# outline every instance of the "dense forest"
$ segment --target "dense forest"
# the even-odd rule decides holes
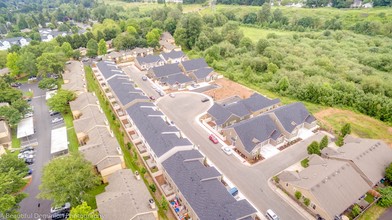
[[[304,1],[300,0],[280,0],[282,1],[275,0],[271,1],[267,0],[217,0],[217,3],[222,4],[243,5],[256,6],[260,6],[264,4],[264,3],[268,3],[270,2],[274,4],[275,5],[280,5],[284,6],[293,4],[302,3],[307,7],[312,7],[310,8],[319,7],[325,7],[331,5],[332,7],[339,8],[350,8],[351,6],[354,2],[354,0],[331,0],[333,1],[327,0],[308,0]],[[381,6],[392,6],[392,2],[389,0],[376,0],[372,1],[363,1],[363,3],[365,3],[372,2],[374,7]]]

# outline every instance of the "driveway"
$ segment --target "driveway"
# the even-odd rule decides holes
[[[47,200],[38,200],[36,197],[39,192],[38,186],[41,184],[42,167],[50,161],[51,133],[51,123],[45,97],[45,91],[38,88],[37,83],[33,84],[21,85],[21,90],[26,91],[30,89],[34,91],[34,97],[31,102],[31,103],[34,108],[34,125],[36,132],[31,138],[38,142],[38,146],[35,147],[36,151],[35,163],[29,167],[33,168],[32,182],[24,191],[30,195],[20,203],[20,209],[23,219],[49,219],[48,216],[50,212],[50,207],[51,201]],[[39,203],[41,207],[37,207]]]
[[[167,96],[160,99],[157,104],[167,117],[174,121],[176,125],[194,144],[198,145],[199,148],[214,164],[246,197],[261,213],[265,213],[267,209],[271,209],[275,211],[280,218],[284,220],[295,219],[304,219],[304,217],[296,211],[288,204],[279,197],[268,185],[268,179],[284,169],[304,158],[307,156],[306,146],[314,140],[321,140],[322,134],[315,135],[305,141],[300,142],[286,149],[277,155],[251,167],[245,165],[232,155],[228,157],[221,149],[222,144],[214,144],[208,139],[209,133],[194,119],[199,115],[207,111],[210,107],[212,103],[208,102],[202,103],[201,99],[203,95],[196,93],[177,93],[175,99]]]
[[[149,79],[145,81],[141,79],[143,78],[141,77],[145,76],[145,71],[141,71],[136,67],[133,65],[129,65],[131,66],[124,67],[123,70],[136,84],[138,87],[142,89],[145,94],[149,97],[151,96],[155,98],[156,99],[160,97],[160,95],[151,87],[155,84]]]

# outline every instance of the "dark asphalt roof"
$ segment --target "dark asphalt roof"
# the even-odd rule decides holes
[[[214,119],[215,123],[219,126],[223,124],[229,119],[232,114],[231,112],[220,105],[216,103],[214,103],[214,105],[208,110],[208,114],[212,116]]]
[[[122,105],[124,106],[133,101],[136,99],[145,99],[145,100],[149,99],[148,97],[143,94],[142,90],[138,89],[135,88],[133,83],[129,81],[129,80],[128,76],[123,75],[125,76],[120,75],[122,76],[115,76],[109,79],[108,82],[109,86],[110,86]]]
[[[207,67],[203,68],[202,68],[195,71],[194,74],[197,78],[198,79],[203,79],[207,77],[212,71],[213,73],[213,68]]]
[[[170,85],[173,85],[177,83],[181,84],[184,83],[192,82],[193,80],[189,77],[185,75],[182,73],[177,73],[179,74],[170,75],[166,77],[162,77],[160,81],[163,82],[164,82]]]
[[[151,71],[153,71],[153,72],[157,78],[161,78],[162,77],[171,75],[175,74],[182,73],[182,71],[179,67],[178,64],[168,64],[161,66],[152,68]]]
[[[172,179],[200,220],[228,220],[239,219],[256,213],[256,210],[245,200],[238,201],[230,194],[222,183],[218,179],[221,174],[213,167],[206,167],[201,163],[203,156],[196,150],[191,150],[187,151],[181,151],[176,153],[172,156],[164,161],[162,164],[166,171]]]
[[[112,76],[118,74],[126,76],[125,75],[125,73],[120,69],[117,66],[114,62],[108,61],[101,61],[97,63],[98,70],[99,69],[103,76],[106,80]]]
[[[257,111],[273,105],[280,103],[280,99],[274,99],[272,100],[265,97],[257,93],[253,93],[248,99],[244,99],[242,102],[247,106],[250,111],[255,112]]]
[[[304,105],[302,104],[304,103],[296,102],[298,103],[294,103],[280,107],[274,110],[273,111],[273,112],[276,116],[285,129],[287,131],[291,133],[295,128],[297,126],[305,122],[310,123],[316,120],[308,111]]]
[[[251,114],[252,113],[248,110],[247,106],[244,105],[242,101],[241,101],[233,103],[224,105],[223,107],[229,111],[233,114],[241,118]]]
[[[140,132],[155,154],[159,157],[161,156],[173,148],[179,146],[187,146],[192,145],[188,139],[179,137],[179,130],[175,127],[170,125],[165,121],[163,113],[158,110],[153,110],[157,107],[151,103],[142,103],[137,103],[133,105],[126,110],[128,114],[136,125]]]
[[[205,58],[201,58],[197,59],[194,59],[186,61],[183,61],[182,64],[186,71],[190,71],[199,69],[208,67],[208,65],[204,59]]]
[[[138,64],[149,63],[154,63],[159,61],[162,59],[158,56],[154,55],[148,55],[144,57],[137,57],[136,60],[140,63]]]
[[[281,135],[281,133],[271,118],[267,115],[261,115],[256,117],[237,123],[229,127],[234,129],[244,146],[246,151],[250,153],[256,146],[258,144],[267,140],[271,138],[272,139],[277,140]]]
[[[172,50],[171,52],[167,53],[163,53],[161,54],[162,56],[165,60],[172,59],[177,59],[185,56],[185,55],[182,51],[178,51]]]

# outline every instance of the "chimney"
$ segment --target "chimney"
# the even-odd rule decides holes
[[[153,199],[149,199],[149,204],[151,208],[151,209],[155,209],[156,208],[155,201]]]
[[[138,180],[142,179],[140,177],[140,175],[138,171],[137,170],[135,173],[135,178]]]

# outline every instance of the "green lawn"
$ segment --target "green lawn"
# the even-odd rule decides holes
[[[384,208],[377,205],[374,205],[366,211],[363,215],[358,218],[358,220],[377,220],[382,214],[384,212],[388,209],[386,208]]]
[[[105,187],[109,184],[102,184],[88,191],[85,196],[84,199],[87,203],[92,209],[97,209],[96,198],[96,196],[104,192],[105,191]]]
[[[20,139],[17,138],[17,132],[16,128],[13,128],[11,132],[12,132],[12,148],[20,148],[21,144]]]
[[[69,146],[69,151],[72,152],[78,152],[79,143],[77,137],[76,133],[73,127],[73,117],[70,109],[69,108],[68,113],[62,115],[64,119],[64,121],[66,125],[68,138]]]
[[[249,37],[250,39],[256,43],[259,39],[263,38],[267,38],[267,35],[270,34],[275,34],[278,36],[284,36],[291,35],[295,33],[302,34],[306,32],[303,32],[285,31],[274,29],[264,29],[255,27],[241,26],[240,29],[241,30],[243,31],[245,37]]]
[[[373,196],[370,194],[366,194],[366,197],[363,199],[366,201],[370,204],[374,201],[374,196]]]

